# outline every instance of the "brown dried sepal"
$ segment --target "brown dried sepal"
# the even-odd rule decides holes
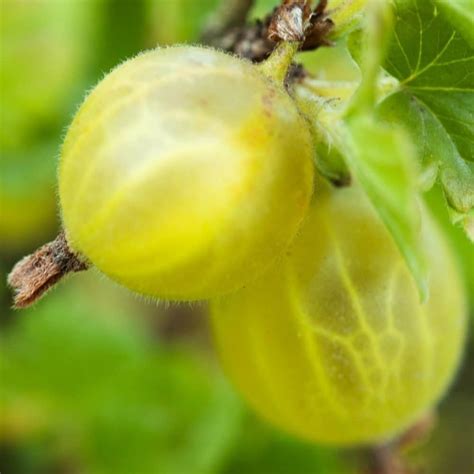
[[[285,41],[297,41],[302,43],[301,50],[314,50],[321,46],[329,46],[333,43],[327,40],[327,36],[334,26],[333,21],[326,15],[327,0],[321,0],[316,8],[312,11],[307,0],[284,0],[281,6],[273,13],[268,29],[267,35],[270,40],[274,42]]]
[[[262,20],[238,27],[231,28],[222,35],[207,40],[206,43],[217,48],[233,53],[240,57],[245,58],[257,63],[266,59],[271,53],[278,42],[269,38],[269,31],[271,23],[274,21],[274,16],[278,9],[276,9]],[[326,9],[327,1],[323,0],[318,5],[314,12],[311,14],[307,28],[305,40],[301,46],[301,50],[307,51],[316,49],[321,46],[329,46],[333,43],[327,40],[327,35],[332,29],[334,25],[331,19],[327,16]]]
[[[303,42],[306,37],[306,32],[311,25],[310,20],[312,15],[312,11],[309,4],[309,0],[284,0],[281,6],[277,8],[274,13],[268,29],[268,38],[274,42],[287,41]]]
[[[81,271],[88,269],[88,264],[79,258],[70,248],[63,231],[53,241],[44,245],[32,254],[25,257],[15,265],[8,277],[8,283],[14,292],[14,308],[24,308],[30,305],[36,301],[62,278],[68,273]]]
[[[334,22],[328,17],[326,12],[327,0],[321,0],[311,16],[309,20],[310,24],[305,34],[305,40],[300,50],[307,51],[313,50],[323,46],[331,46],[333,43],[326,38],[334,26]]]

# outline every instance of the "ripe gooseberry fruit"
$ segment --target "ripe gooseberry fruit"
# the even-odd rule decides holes
[[[186,46],[177,46],[148,51],[118,66],[99,83],[81,106],[68,131],[62,150],[59,173],[59,193],[64,227],[70,247],[113,279],[142,294],[177,300],[201,299],[235,290],[254,278],[289,244],[306,212],[312,192],[313,171],[311,139],[307,125],[281,82],[275,81],[252,63],[212,49]]]
[[[255,282],[233,294],[215,300],[211,307],[213,329],[224,366],[248,401],[261,415],[281,428],[314,442],[344,445],[371,443],[396,435],[429,410],[445,391],[459,363],[465,330],[465,305],[463,289],[451,255],[442,235],[426,214],[423,220],[423,237],[431,265],[428,301],[422,305],[412,277],[396,245],[361,191],[355,187],[332,191],[320,190],[299,233],[286,255]]]

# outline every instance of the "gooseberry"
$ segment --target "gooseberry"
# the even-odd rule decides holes
[[[266,419],[286,430],[314,442],[343,445],[372,443],[390,438],[407,428],[432,407],[447,389],[459,362],[465,330],[465,305],[463,289],[450,252],[439,230],[426,214],[423,218],[422,236],[431,265],[428,301],[421,303],[414,281],[396,245],[360,189],[353,187],[330,191],[320,187],[300,232],[285,255],[252,284],[232,294],[214,300],[211,308],[213,329],[224,367],[250,404]]]
[[[237,289],[257,276],[292,240],[307,209],[312,191],[313,170],[310,134],[307,125],[281,82],[274,80],[261,68],[246,61],[212,49],[186,46],[176,46],[148,51],[118,66],[99,83],[83,103],[69,128],[62,150],[59,173],[59,193],[64,227],[70,247],[113,279],[140,293],[167,299],[186,300],[206,298]]]

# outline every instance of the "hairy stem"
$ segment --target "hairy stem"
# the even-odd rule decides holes
[[[294,56],[298,50],[300,43],[298,42],[290,42],[284,41],[279,43],[271,54],[269,58],[259,65],[259,67],[262,73],[276,81],[276,82],[283,83],[288,72],[289,68],[293,61]]]

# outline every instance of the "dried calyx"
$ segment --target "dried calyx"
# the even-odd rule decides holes
[[[255,62],[260,62],[267,58],[273,50],[278,42],[282,40],[289,41],[297,41],[302,43],[300,49],[304,51],[314,50],[322,46],[327,46],[331,45],[327,38],[334,25],[326,12],[327,0],[321,0],[315,10],[311,10],[308,0],[286,0],[280,7],[263,19],[253,23],[231,28],[221,35],[208,40],[209,44]]]
[[[70,248],[67,242],[64,232],[60,232],[56,239],[51,242],[44,245],[32,254],[25,257],[17,263],[11,272],[8,277],[8,283],[14,292],[14,308],[22,308],[28,306],[37,300],[56,283],[67,274],[88,269],[88,264],[79,258]]]
[[[314,49],[322,45],[326,45],[330,44],[326,39],[327,33],[333,28],[333,22],[325,16],[325,11],[327,4],[327,0],[320,1],[314,12],[310,7],[308,0],[287,0],[273,13],[268,30],[268,35],[269,39],[276,42],[281,41],[295,41],[302,42],[302,49]]]

